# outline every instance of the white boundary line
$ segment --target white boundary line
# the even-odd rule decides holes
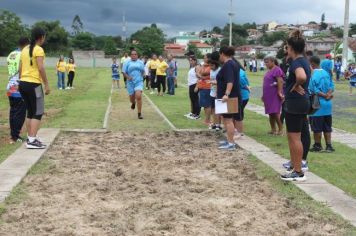
[[[108,125],[108,122],[112,107],[112,98],[113,90],[115,89],[111,88],[110,96],[108,100],[108,104],[104,119],[103,124],[103,129],[107,129]]]
[[[174,131],[177,131],[177,129],[169,120],[160,110],[145,93],[143,91],[143,94],[150,104],[155,110],[164,120]]]

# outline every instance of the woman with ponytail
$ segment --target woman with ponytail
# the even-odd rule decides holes
[[[296,30],[291,33],[287,41],[287,45],[288,57],[292,59],[289,69],[289,75],[286,80],[284,109],[285,113],[285,118],[287,130],[291,161],[289,167],[291,172],[281,176],[282,180],[289,181],[305,181],[306,178],[302,170],[302,162],[303,156],[306,156],[310,146],[310,139],[308,125],[307,115],[310,109],[310,101],[308,89],[309,82],[311,75],[311,68],[307,58],[304,55],[305,45],[305,41],[300,31]]]
[[[44,83],[45,93],[47,96],[50,92],[50,91],[44,65],[45,54],[42,46],[45,40],[45,31],[40,28],[33,28],[31,35],[31,41],[30,45],[24,48],[21,53],[20,74],[20,79],[19,90],[26,104],[27,116],[26,120],[27,124],[28,137],[26,145],[28,149],[43,149],[47,146],[43,144],[37,136],[41,121],[42,116],[44,112],[44,96],[42,86]]]

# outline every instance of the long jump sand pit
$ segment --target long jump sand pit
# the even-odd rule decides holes
[[[0,235],[337,235],[343,230],[326,219],[316,218],[306,210],[297,212],[290,201],[277,194],[267,182],[256,175],[254,168],[247,159],[247,154],[242,151],[232,152],[219,152],[216,147],[217,135],[213,133],[168,133],[145,134],[124,132],[103,134],[62,134],[44,157],[43,162],[48,164],[46,171],[30,175],[24,179],[23,186],[28,194],[21,203],[9,205],[6,212],[1,216]]]

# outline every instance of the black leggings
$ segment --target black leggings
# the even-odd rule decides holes
[[[161,91],[161,85],[163,89],[163,93],[167,92],[166,91],[166,76],[162,75],[157,75],[157,85],[158,93],[162,92]]]
[[[11,133],[12,140],[16,140],[20,137],[20,133],[24,123],[26,115],[26,107],[24,102],[22,98],[16,97],[9,97],[10,109],[9,117]]]
[[[19,91],[25,103],[27,112],[27,118],[30,119],[34,119],[41,120],[42,116],[44,112],[44,96],[42,86],[42,84],[32,83],[28,82],[20,81],[19,87]]]
[[[73,87],[73,82],[75,74],[75,72],[74,71],[70,71],[68,74],[68,78],[67,87]]]
[[[307,118],[305,118],[303,122],[303,125],[301,135],[301,141],[303,145],[303,160],[307,161],[307,158],[309,151],[311,143],[310,132],[309,127],[309,123]]]
[[[194,92],[194,90],[196,86],[196,84],[194,84],[189,86],[189,95],[191,103],[191,113],[195,115],[200,115],[200,112],[201,108],[199,104],[199,97],[198,93]]]

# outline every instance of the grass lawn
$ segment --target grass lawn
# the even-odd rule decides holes
[[[90,68],[81,68],[77,69],[74,85],[75,89],[71,90],[57,90],[56,85],[57,79],[54,69],[50,68],[47,71],[47,75],[50,82],[51,94],[45,98],[45,112],[42,127],[61,128],[101,128],[102,126],[111,86],[111,79],[110,70],[102,68],[98,68],[94,70]],[[1,129],[0,134],[0,162],[3,160],[19,146],[17,145],[9,145],[8,104],[5,90],[7,82],[7,69],[4,67],[0,67],[0,95],[1,99],[0,108],[0,125]]]
[[[337,152],[330,154],[321,153],[321,154],[310,153],[309,158],[311,171],[343,190],[351,196],[356,197],[356,172],[354,171],[356,168],[356,156],[354,154],[355,150],[339,143],[334,143],[334,146]],[[156,95],[150,95],[150,97],[171,122],[179,128],[185,129],[188,128],[202,128],[207,127],[202,124],[203,117],[197,121],[193,121],[186,118],[183,115],[189,111],[189,99],[187,89],[183,85],[187,70],[182,70],[179,76],[179,82],[181,86],[176,91],[176,96],[157,97]],[[272,137],[266,134],[269,130],[269,124],[267,118],[252,112],[246,111],[245,126],[246,134],[267,146],[277,153],[289,159],[289,151],[286,137]],[[252,86],[256,83],[256,79],[252,79]]]

